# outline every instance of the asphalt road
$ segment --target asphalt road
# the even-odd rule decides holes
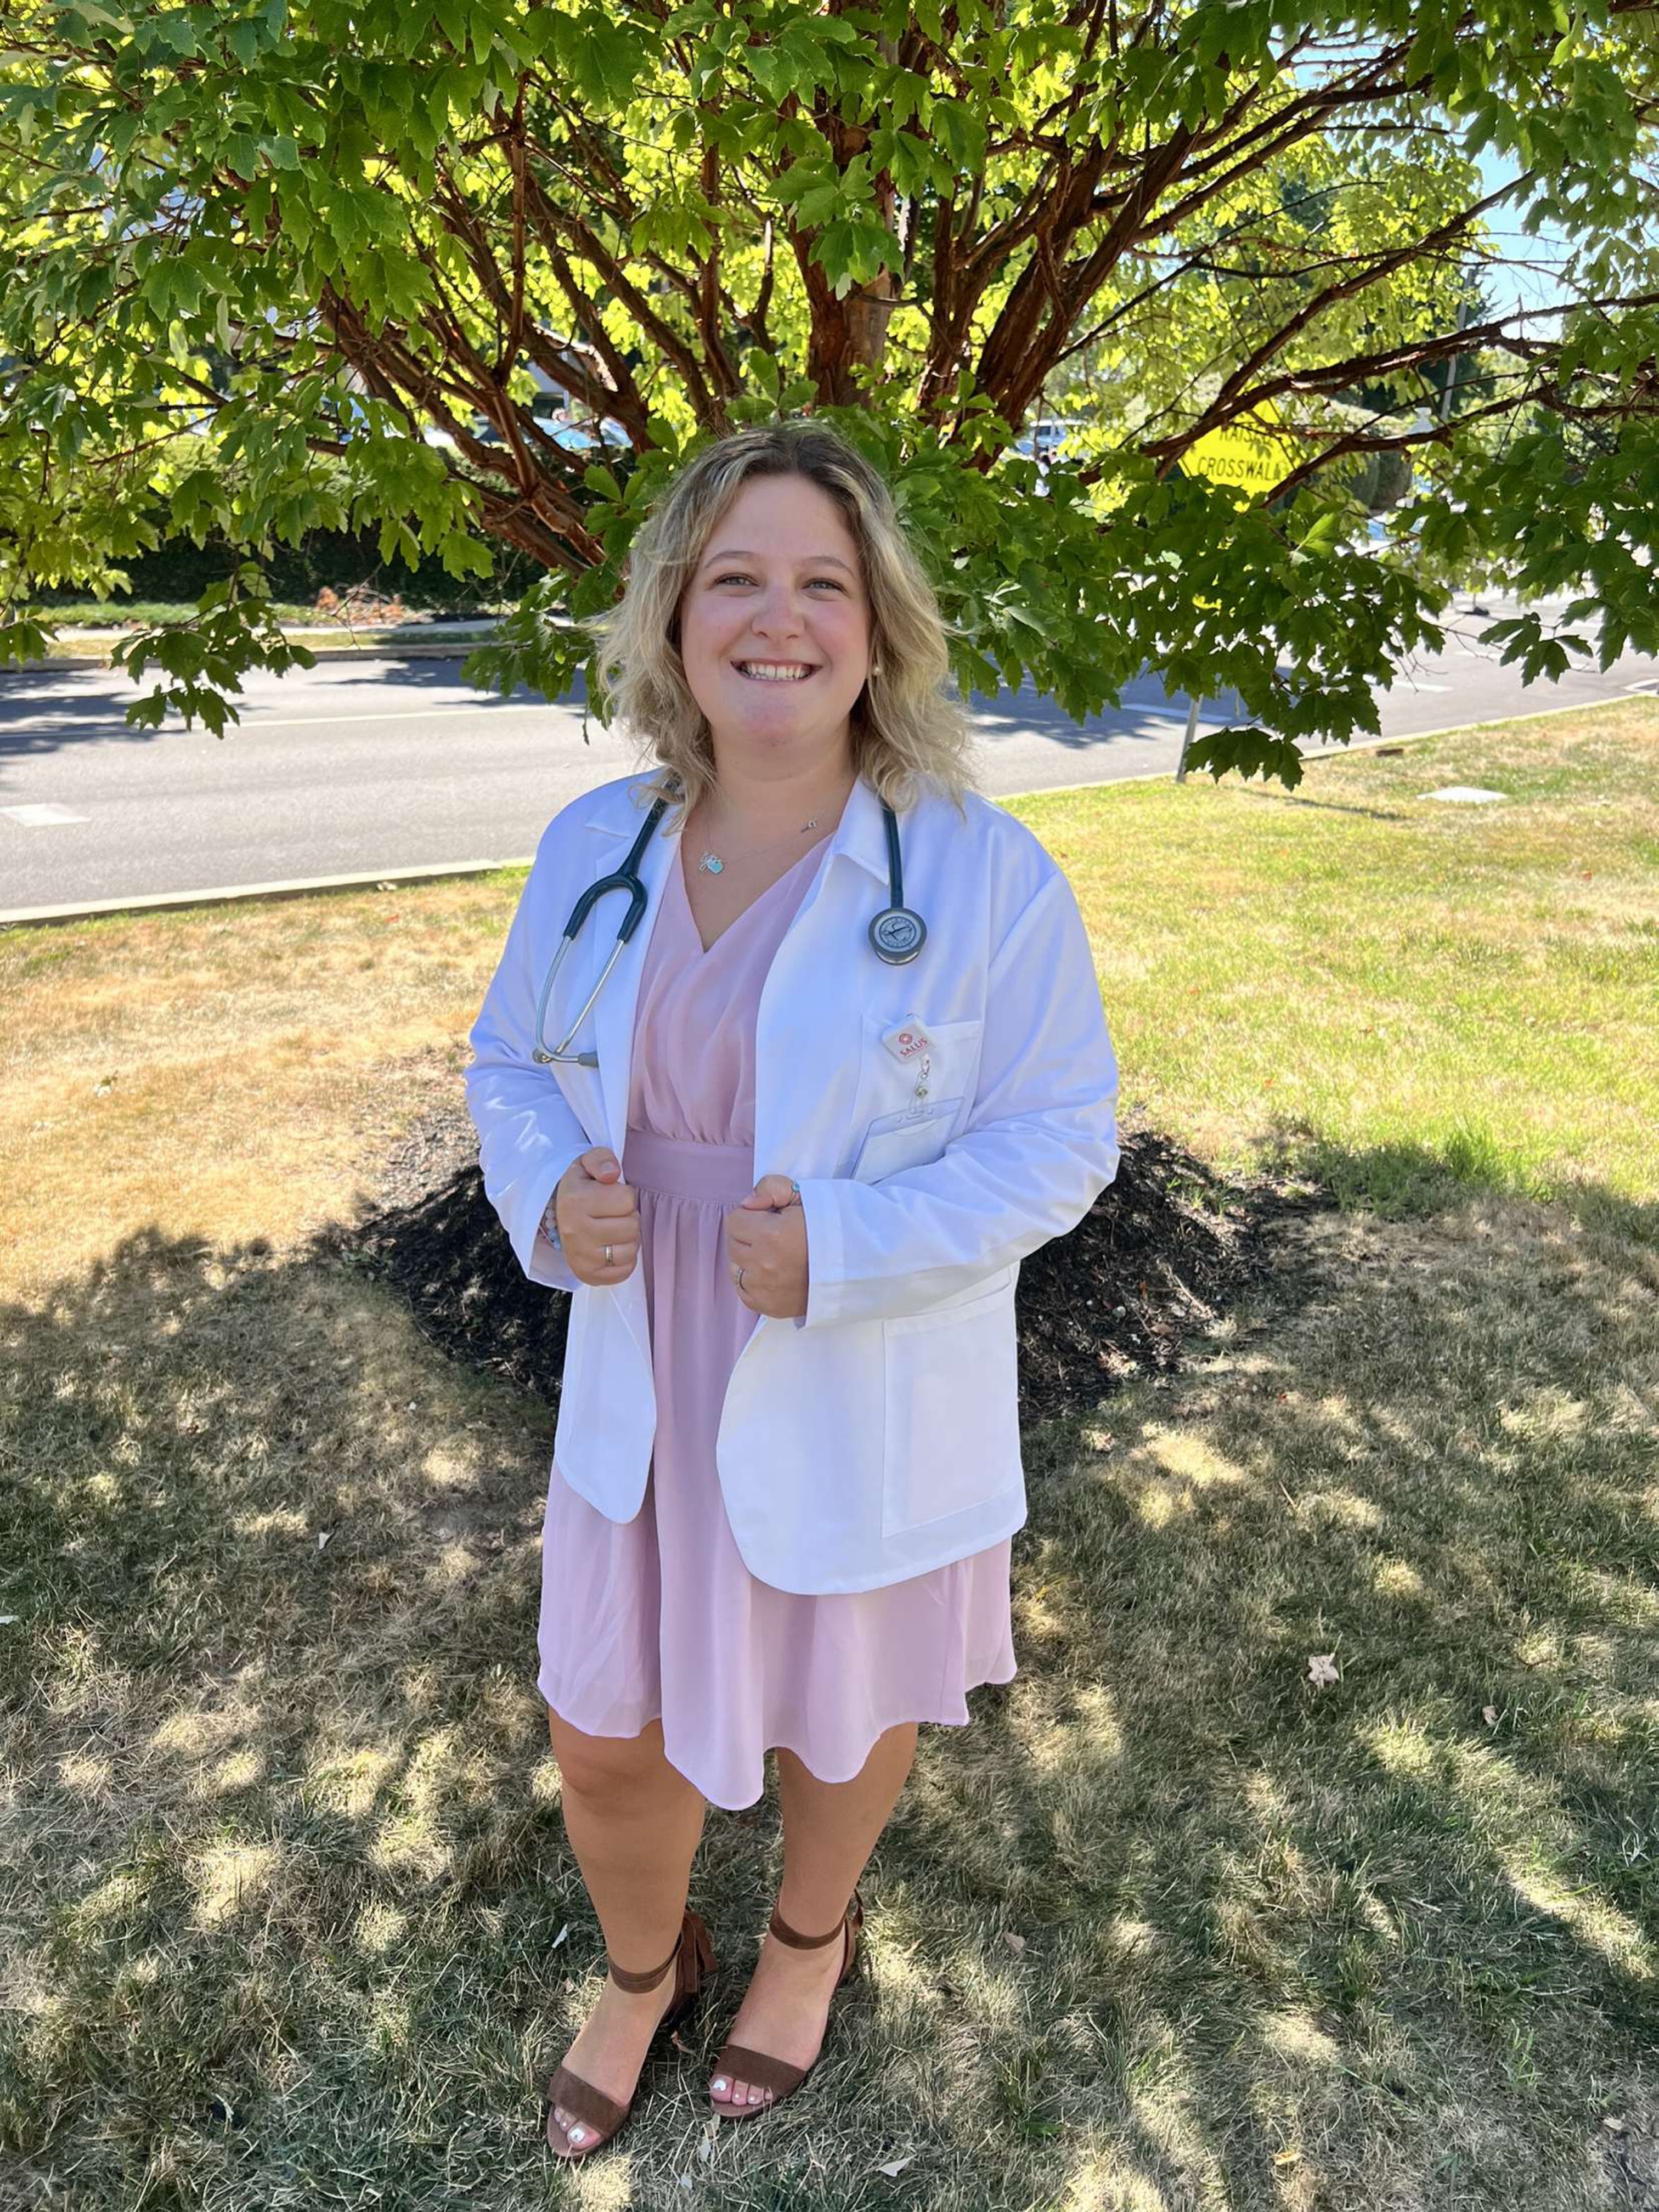
[[[380,658],[323,660],[311,672],[249,681],[241,723],[222,739],[176,721],[158,732],[131,730],[121,715],[138,688],[110,669],[74,668],[0,674],[0,921],[67,905],[528,859],[545,823],[570,797],[634,766],[629,748],[590,721],[584,744],[580,704],[483,696],[462,684],[455,659]],[[1175,772],[1188,706],[1149,679],[1129,688],[1121,708],[1080,725],[1030,690],[975,701],[981,787],[993,796]],[[1383,734],[1399,737],[1659,689],[1659,661],[1630,653],[1603,676],[1592,667],[1529,689],[1473,640],[1483,620],[1464,614],[1441,654],[1422,659],[1380,697]],[[1230,719],[1225,700],[1204,706],[1200,728],[1221,726]],[[1508,611],[1486,601],[1484,619]]]

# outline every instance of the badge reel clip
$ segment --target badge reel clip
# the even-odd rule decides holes
[[[905,1110],[905,1119],[915,1119],[927,1115],[931,1066],[931,1038],[914,1015],[884,1035],[883,1042],[902,1065],[915,1066],[916,1079],[911,1102]]]

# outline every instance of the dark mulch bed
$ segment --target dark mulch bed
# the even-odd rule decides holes
[[[1095,1409],[1136,1371],[1175,1371],[1191,1338],[1271,1269],[1275,1224],[1328,1206],[1330,1195],[1304,1179],[1224,1183],[1191,1154],[1155,1132],[1124,1127],[1119,1175],[1075,1230],[1024,1261],[1017,1290],[1023,1423]],[[320,1240],[325,1251],[392,1287],[405,1299],[422,1334],[447,1354],[556,1403],[569,1299],[526,1280],[482,1188],[475,1131],[459,1095],[424,1118],[389,1152],[371,1210],[356,1225],[334,1227]]]

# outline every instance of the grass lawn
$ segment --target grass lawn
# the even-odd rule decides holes
[[[340,2207],[938,2208],[939,2212],[1573,2212],[1659,2205],[1659,714],[1641,702],[1310,764],[1300,788],[1152,782],[1016,803],[1078,886],[1122,1066],[1124,1130],[1159,1129],[1223,1170],[1283,1163],[1322,1178],[1340,1203],[1285,1229],[1282,1268],[1193,1344],[1187,1373],[1133,1381],[1092,1415],[1027,1432],[1030,1518],[1015,1541],[1017,1680],[975,1692],[971,1728],[925,1729],[915,1772],[866,1879],[869,1975],[838,1998],[823,2064],[787,2109],[710,2137],[700,2098],[779,1875],[775,1802],[710,1817],[692,1889],[723,1960],[713,2006],[641,2085],[642,2107],[617,2150],[570,2174],[540,2146],[538,2088],[597,1993],[602,1947],[563,1834],[533,1666],[539,1531],[553,1423],[545,1408],[433,1352],[392,1295],[318,1255],[316,1232],[357,1216],[389,1145],[459,1079],[518,885],[508,875],[0,933],[0,2206],[98,2212]],[[1419,794],[1454,781],[1503,790],[1501,806],[1434,805]]]
[[[81,628],[100,629],[133,624],[149,626],[184,623],[198,613],[195,601],[142,601],[129,599],[79,601],[47,610],[47,619],[55,625],[71,630]],[[326,623],[319,621],[314,603],[272,601],[269,611],[274,619],[290,629],[345,629],[345,623]],[[416,629],[429,619],[464,619],[488,625],[507,607],[470,610],[459,615],[450,610],[437,615],[421,606],[409,610],[408,620]],[[357,629],[375,626],[358,619]]]
[[[47,610],[47,618],[53,625],[72,630],[82,628],[105,629],[134,624],[146,626],[186,623],[197,613],[195,601],[143,601],[132,599],[82,600]],[[269,611],[276,621],[290,626],[301,626],[315,622],[315,608],[308,604],[272,601]]]

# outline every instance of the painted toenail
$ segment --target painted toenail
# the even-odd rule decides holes
[[[580,2125],[577,2125],[568,2130],[568,2139],[574,2143],[580,2142],[584,2137],[585,2130]]]
[[[715,2077],[712,2084],[712,2088],[715,2093],[723,2094],[726,2092],[729,2087],[727,2080],[724,2077]]]

